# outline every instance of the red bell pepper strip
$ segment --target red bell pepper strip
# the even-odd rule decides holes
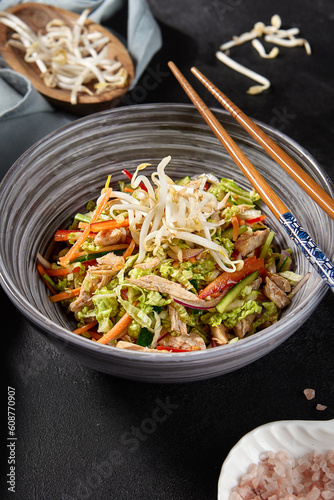
[[[181,349],[173,348],[164,346],[157,346],[156,349],[159,350],[164,350],[172,352],[195,352],[191,350]]]
[[[51,276],[64,276],[70,274],[70,272],[67,268],[60,268],[56,269],[46,269],[45,273]],[[92,260],[86,261],[81,263],[86,269],[91,265],[95,265],[97,261],[94,259]],[[80,271],[80,267],[75,267],[71,272],[75,273]]]
[[[246,220],[243,222],[250,224],[259,222],[263,221],[266,217],[266,215],[261,215],[261,216],[251,219]]]
[[[219,276],[199,293],[198,298],[201,299],[220,292],[226,288],[237,283],[244,278],[256,270],[258,270],[260,275],[265,271],[264,264],[264,259],[253,256],[246,260],[245,260],[243,268],[239,271],[231,272],[233,273],[224,272]]]
[[[132,180],[133,176],[132,174],[125,169],[122,172],[123,174],[131,180]],[[146,191],[147,193],[147,189],[146,186],[142,183],[139,184],[140,188]]]

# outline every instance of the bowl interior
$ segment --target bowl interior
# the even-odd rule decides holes
[[[47,87],[40,76],[40,70],[36,64],[25,61],[24,56],[24,51],[12,46],[7,43],[14,33],[12,29],[0,23],[0,49],[4,58],[11,68],[29,78],[35,88],[49,100],[52,104],[57,105],[75,114],[90,113],[109,108],[119,103],[128,90],[134,77],[134,66],[130,55],[119,39],[108,30],[88,19],[85,24],[89,33],[97,31],[109,39],[108,48],[106,58],[119,60],[128,73],[128,85],[123,88],[117,88],[99,95],[91,95],[84,93],[78,93],[78,101],[77,105],[71,105],[71,91],[64,89]],[[56,18],[66,23],[72,28],[79,15],[74,13],[54,6],[35,3],[23,3],[9,8],[8,12],[18,17],[36,33],[40,30],[44,30],[47,23]],[[88,88],[94,92],[93,84],[87,84]]]
[[[220,177],[232,178],[247,190],[251,187],[192,105],[140,105],[107,111],[81,119],[54,132],[28,150],[9,171],[1,184],[0,209],[2,216],[0,247],[0,274],[5,290],[16,305],[33,323],[50,335],[89,351],[92,356],[102,352],[108,359],[112,356],[122,356],[128,360],[149,359],[148,363],[154,363],[156,359],[153,354],[127,352],[100,345],[68,332],[75,325],[59,304],[55,305],[45,299],[46,290],[36,271],[36,256],[38,252],[45,256],[55,230],[67,227],[75,213],[83,211],[87,201],[98,197],[108,175],[112,175],[111,184],[118,189],[118,180],[124,180],[123,168],[133,172],[140,163],[151,163],[146,173],[153,172],[162,158],[171,154],[172,159],[167,168],[167,174],[174,179],[209,171]],[[277,233],[276,240],[279,245],[292,248],[297,272],[303,274],[311,270],[311,277],[286,310],[278,323],[247,339],[216,349],[177,356],[177,360],[183,359],[182,367],[173,355],[159,356],[159,365],[166,365],[166,377],[178,378],[178,370],[187,370],[187,364],[196,359],[202,367],[196,378],[205,378],[233,370],[256,359],[272,349],[295,331],[312,312],[327,291],[327,287],[302,254],[298,251],[276,219],[268,211],[267,207],[262,204],[261,208],[267,216],[268,225]],[[263,151],[224,111],[216,109],[215,114],[248,157],[327,255],[331,258],[334,252],[332,244],[333,222]],[[266,132],[326,190],[333,194],[331,184],[321,168],[309,154],[282,134],[264,126]],[[167,373],[169,362],[177,364],[176,374]],[[211,369],[204,365],[213,361]]]

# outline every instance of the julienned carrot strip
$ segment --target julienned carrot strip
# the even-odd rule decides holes
[[[106,344],[112,340],[116,339],[123,331],[132,321],[132,317],[127,313],[125,313],[122,317],[113,327],[113,328],[103,335],[97,342],[101,344]]]
[[[75,333],[79,335],[90,330],[92,328],[98,323],[97,320],[96,320],[86,324],[85,325],[74,330],[73,329],[73,333]]]
[[[79,287],[72,290],[59,293],[49,297],[49,300],[52,302],[56,302],[70,298],[74,297],[79,295],[81,288],[82,287]]]
[[[235,216],[234,215],[231,219],[231,221],[233,229],[232,240],[235,241],[237,240],[239,233],[239,221],[237,217]]]
[[[103,194],[99,204],[96,210],[91,219],[91,223],[92,223],[96,222],[102,213],[108,201],[112,191],[112,188],[108,188],[104,194]]]
[[[45,274],[47,274],[46,271],[42,265],[43,264],[38,263],[37,265],[37,269],[42,278],[42,279],[46,285],[50,290],[53,294],[57,294],[57,292],[54,287],[52,287],[44,277]]]
[[[105,230],[115,229],[123,227],[128,227],[129,225],[129,219],[125,218],[123,222],[119,222],[115,220],[111,220],[101,221],[93,223],[90,223],[90,227],[92,232],[95,233]],[[81,222],[79,224],[79,228],[83,229],[87,228],[88,224],[89,223]]]
[[[119,222],[115,220],[111,221],[108,221],[96,222],[91,225],[91,228],[92,232],[96,233],[103,230],[111,229],[115,229],[123,227],[128,227],[129,225],[129,219],[127,218],[120,222]]]
[[[64,268],[61,268],[57,269],[50,269],[46,270],[46,274],[49,276],[64,276],[70,274],[70,272],[68,269]]]
[[[132,254],[135,247],[135,243],[134,239],[132,239],[129,245],[123,255],[124,260]]]
[[[77,251],[87,238],[90,232],[90,224],[85,228],[82,234],[76,242],[67,253],[65,256],[59,259],[61,265],[66,266],[66,264],[76,256]],[[91,223],[97,222],[96,221],[103,211],[109,199],[112,189],[108,188],[104,194],[102,195],[101,200],[95,211],[94,215],[92,216]]]
[[[64,266],[69,262],[76,257],[77,251],[84,242],[88,236],[90,232],[90,226],[88,225],[89,226],[85,229],[80,237],[67,253],[67,254],[59,259],[60,264]]]
[[[122,190],[125,192],[133,193],[134,191],[134,189],[128,188],[126,187]]]
[[[108,246],[104,247],[99,248],[101,249],[90,251],[90,254],[105,252],[112,252],[112,251],[125,249],[129,246],[126,244],[117,244]],[[84,255],[86,255],[86,252],[77,252],[73,258],[74,259],[75,259]]]

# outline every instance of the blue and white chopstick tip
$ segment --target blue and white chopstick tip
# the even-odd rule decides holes
[[[316,244],[308,234],[302,227],[296,218],[289,212],[281,214],[279,221],[284,227],[291,238],[299,247],[310,262],[316,269],[332,292],[334,292],[334,265],[330,260]]]

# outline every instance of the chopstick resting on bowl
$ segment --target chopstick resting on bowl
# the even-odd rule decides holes
[[[325,282],[334,293],[334,265],[316,244],[302,227],[296,218],[289,210],[264,179],[237,145],[232,138],[205,104],[173,62],[167,64],[186,93],[206,122],[232,158],[274,215],[284,227],[290,237],[299,247],[310,262],[315,268]]]
[[[299,185],[333,220],[334,218],[334,199],[326,192],[290,157],[257,125],[243,112],[207,78],[196,68],[192,66],[191,71],[216,99],[255,140]]]

